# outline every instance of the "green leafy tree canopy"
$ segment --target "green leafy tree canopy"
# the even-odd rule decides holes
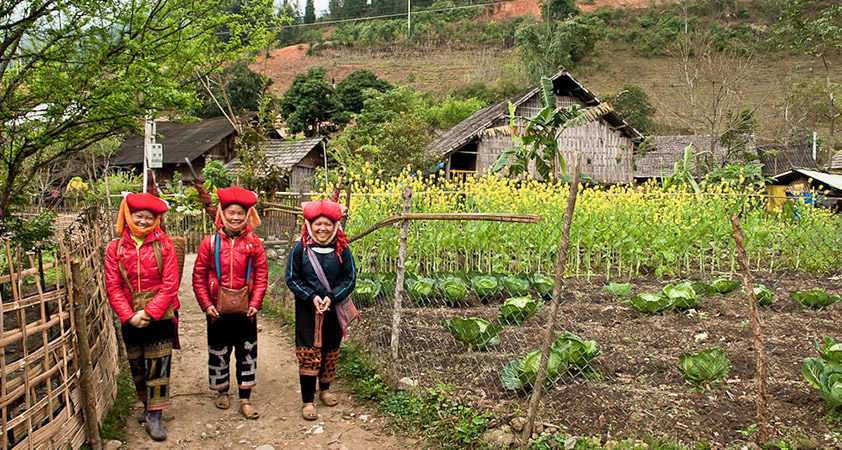
[[[379,92],[384,92],[392,88],[392,85],[384,80],[380,79],[371,71],[364,69],[359,69],[354,71],[336,85],[336,97],[342,104],[347,111],[358,113],[363,109],[365,99]],[[375,91],[366,91],[370,89]]]
[[[333,88],[326,78],[325,70],[321,68],[307,70],[306,74],[297,75],[292,84],[286,92],[280,102],[280,114],[284,118],[291,133],[303,133],[309,137],[321,134],[327,134],[335,129],[338,124],[346,123],[350,117],[336,96]]]

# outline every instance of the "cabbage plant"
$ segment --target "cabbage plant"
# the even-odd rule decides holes
[[[530,282],[532,286],[537,292],[541,296],[544,298],[550,298],[552,295],[554,287],[554,280],[540,273],[536,273],[532,275]]]
[[[496,294],[499,290],[499,285],[496,277],[489,275],[475,275],[470,278],[472,288],[479,298],[486,299]]]
[[[670,300],[670,307],[678,309],[685,309],[694,308],[699,305],[701,298],[696,292],[691,283],[686,281],[673,285],[668,285],[664,287],[662,291],[663,295]]]
[[[817,309],[825,308],[839,301],[841,296],[837,294],[831,295],[826,293],[823,289],[818,288],[808,291],[795,292],[790,295],[800,303],[808,308]]]
[[[509,295],[515,297],[528,295],[529,291],[530,285],[528,280],[514,277],[502,276],[499,280],[504,291]]]
[[[842,344],[838,344],[835,340],[829,337],[824,337],[822,342],[815,344],[821,357],[817,358],[813,357],[805,358],[802,365],[802,374],[807,382],[815,388],[819,390],[826,405],[829,409],[842,409],[842,363]]]
[[[464,319],[457,317],[448,320],[442,321],[441,325],[446,328],[457,341],[474,348],[483,348],[499,344],[499,339],[495,336],[503,327],[480,318],[470,318]]]
[[[544,303],[539,300],[535,300],[530,297],[526,296],[524,297],[515,297],[507,299],[499,308],[500,314],[498,321],[502,323],[513,325],[519,325],[526,320],[534,316]]]
[[[711,348],[695,353],[686,352],[679,355],[679,360],[678,371],[685,380],[693,384],[694,388],[708,388],[718,380],[724,379],[730,371],[730,362],[721,348]]]
[[[736,290],[740,285],[740,281],[723,278],[719,277],[707,283],[707,288],[710,293],[715,294],[728,294]]]
[[[396,285],[396,274],[393,272],[381,272],[374,275],[374,279],[381,285],[380,293],[386,295],[393,295]]]
[[[367,278],[358,278],[353,297],[356,304],[360,306],[366,306],[374,303],[381,291],[381,284],[373,279]]]
[[[619,299],[625,298],[631,291],[631,283],[616,283],[612,282],[602,288],[604,290],[616,298]]]
[[[663,312],[671,308],[672,300],[664,295],[658,294],[643,293],[632,297],[623,301],[626,304],[643,313],[654,314]]]
[[[460,278],[455,276],[448,276],[439,280],[438,285],[438,289],[445,301],[449,305],[453,305],[467,298],[468,288],[464,281]]]
[[[552,344],[547,367],[547,384],[554,382],[568,371],[579,373],[584,373],[590,370],[589,366],[592,359],[599,355],[600,351],[595,341],[586,341],[571,333],[565,331],[561,336],[557,337]],[[504,387],[510,390],[531,389],[535,384],[542,351],[537,349],[529,353],[522,359],[516,359],[509,362],[503,369],[500,379]]]
[[[774,292],[766,287],[762,284],[753,284],[753,291],[756,299],[761,307],[765,307],[769,306],[772,302],[774,296]]]
[[[410,278],[405,281],[405,287],[409,296],[419,304],[426,304],[433,297],[435,284],[433,279],[426,277],[420,277],[418,278]]]

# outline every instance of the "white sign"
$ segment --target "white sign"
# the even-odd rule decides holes
[[[149,146],[148,158],[148,167],[154,169],[163,167],[163,155],[162,144],[155,143]]]

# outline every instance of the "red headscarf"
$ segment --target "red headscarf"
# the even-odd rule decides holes
[[[257,212],[253,206],[257,203],[258,197],[256,193],[238,186],[232,186],[228,188],[221,188],[217,190],[217,194],[220,206],[217,210],[217,217],[216,224],[218,228],[225,227],[235,233],[247,228],[249,221],[253,227],[261,226],[261,221]],[[247,220],[236,227],[226,221],[223,212],[230,204],[237,204],[243,207],[247,212]]]
[[[320,200],[303,203],[303,213],[305,220],[302,232],[301,242],[305,246],[311,243],[317,243],[311,233],[311,223],[320,217],[324,217],[335,223],[335,234],[328,242],[319,244],[328,244],[335,241],[336,245],[335,253],[342,263],[341,254],[348,245],[348,239],[339,222],[345,212],[345,207],[333,201],[327,200]]]

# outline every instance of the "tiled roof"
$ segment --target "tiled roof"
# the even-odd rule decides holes
[[[426,147],[427,151],[433,152],[445,155],[457,150],[472,140],[483,130],[491,126],[495,121],[508,115],[508,105],[510,101],[516,107],[539,93],[540,86],[534,86],[515,96],[479,110],[435,139]],[[551,77],[556,88],[576,97],[586,105],[591,106],[601,103],[597,97],[578,82],[566,71],[560,71]],[[642,140],[643,136],[636,130],[630,126],[614,111],[601,118],[615,129],[619,130],[628,137],[636,141]]]
[[[229,136],[237,132],[224,116],[188,123],[164,122],[156,122],[157,142],[163,145],[163,164],[179,164],[184,163],[185,157],[191,161],[203,155],[213,147]],[[121,145],[117,153],[112,160],[112,164],[119,166],[143,164],[143,155],[144,135],[129,135]]]
[[[311,151],[322,143],[324,137],[316,137],[296,141],[292,141],[280,139],[270,139],[264,142],[264,148],[269,165],[286,169],[290,169],[297,164],[308,155]],[[240,165],[239,156],[226,165],[226,171],[230,172],[234,172],[240,169]]]
[[[835,170],[842,170],[842,153],[837,153],[832,156],[832,157],[829,168]]]

